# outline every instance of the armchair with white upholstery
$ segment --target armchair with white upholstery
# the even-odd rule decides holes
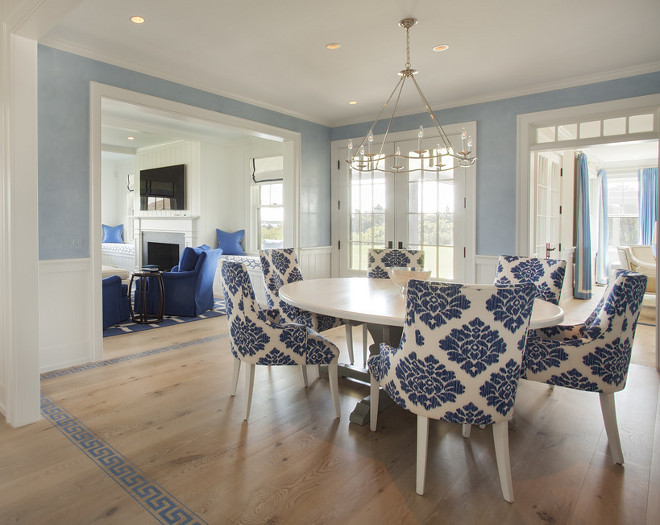
[[[616,463],[623,464],[623,456],[617,427],[614,394],[625,387],[635,332],[647,279],[644,275],[619,269],[597,306],[584,323],[571,326],[560,326],[531,330],[527,340],[523,365],[523,378],[534,381],[590,392],[598,392],[611,453]]]
[[[618,246],[617,249],[621,263],[625,269],[645,275],[648,279],[646,289],[646,293],[656,293],[657,289],[656,274],[656,268],[657,262],[656,257],[653,253],[652,245],[631,245],[629,246]]]
[[[566,261],[562,260],[546,259],[530,257],[501,255],[499,259],[495,281],[495,285],[504,285],[516,283],[533,283],[537,288],[537,297],[553,304],[558,305],[565,275],[566,267]]]
[[[416,492],[421,495],[424,491],[429,417],[463,425],[493,425],[495,452],[503,495],[506,501],[513,502],[513,491],[509,458],[508,421],[511,417],[520,374],[526,335],[531,316],[536,287],[529,283],[504,286],[459,284],[411,280],[408,286],[403,336],[398,349],[381,343],[380,354],[369,358],[369,369],[372,375],[370,416],[371,430],[376,431],[378,411],[379,384],[398,406],[417,414],[417,469]]]
[[[307,365],[328,365],[329,382],[336,418],[340,417],[338,390],[338,360],[339,350],[335,345],[309,328],[298,324],[280,322],[278,310],[262,310],[255,297],[249,275],[244,264],[224,261],[221,268],[223,290],[229,327],[230,349],[235,359],[231,395],[235,395],[242,360],[248,365],[245,376],[246,394],[244,420],[248,420],[254,383],[255,365],[297,365],[301,367],[304,382],[307,387]]]

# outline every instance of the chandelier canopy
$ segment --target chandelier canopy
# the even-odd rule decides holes
[[[405,18],[398,23],[406,30],[406,62],[403,70],[399,71],[400,79],[373,122],[367,134],[353,152],[353,140],[349,141],[347,162],[353,170],[361,172],[378,171],[397,173],[404,173],[421,170],[447,171],[459,167],[468,167],[477,162],[471,151],[472,141],[463,128],[461,136],[461,151],[455,151],[435,116],[427,100],[414,77],[418,71],[411,68],[409,31],[418,21],[414,18]],[[397,109],[403,88],[408,78],[412,81],[437,132],[437,145],[431,149],[422,149],[423,126],[420,126],[418,133],[418,149],[411,152],[401,152],[399,148],[394,151],[387,151],[386,145],[393,120],[396,116]],[[373,130],[392,100],[395,96],[393,107],[382,142],[379,147],[374,147]]]

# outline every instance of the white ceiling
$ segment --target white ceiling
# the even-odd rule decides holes
[[[473,0],[469,1],[377,0],[277,0],[197,0],[189,3],[178,0],[85,0],[40,40],[45,44],[269,108],[331,126],[372,120],[393,88],[405,61],[405,31],[397,25],[401,18],[413,16],[421,21],[411,30],[411,61],[421,88],[434,109],[519,95],[660,70],[660,0]],[[401,114],[424,111],[410,85],[400,102]],[[436,44],[448,44],[451,48],[442,54],[431,51]],[[147,20],[142,26],[131,23],[129,17],[138,14]],[[328,51],[325,46],[332,41],[343,44],[338,51]],[[358,100],[358,104],[350,107],[349,100]]]
[[[115,160],[134,155],[137,149],[152,147],[183,140],[201,140],[208,143],[224,144],[238,140],[249,140],[253,141],[264,140],[219,124],[187,116],[179,115],[141,106],[105,98],[102,102],[102,119],[101,142],[104,159]]]

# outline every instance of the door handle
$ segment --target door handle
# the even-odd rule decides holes
[[[546,243],[546,258],[549,258],[550,256],[550,252],[554,251],[557,248],[551,248],[551,244],[550,243]]]

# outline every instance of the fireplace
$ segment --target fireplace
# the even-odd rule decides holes
[[[183,251],[186,245],[185,234],[176,232],[160,232],[150,231],[141,233],[141,266],[153,265],[157,265],[160,270],[167,271],[178,264],[179,258]]]
[[[177,265],[179,260],[179,244],[156,242],[147,242],[147,265],[152,266],[157,266],[159,270],[168,271],[173,267]]]

